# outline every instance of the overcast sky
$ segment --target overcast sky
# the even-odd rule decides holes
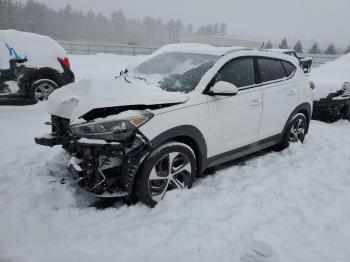
[[[122,9],[126,16],[141,19],[148,15],[165,20],[179,18],[185,23],[193,23],[195,26],[217,22],[226,22],[228,26],[228,34],[239,37],[261,40],[271,39],[278,42],[284,35],[292,42],[300,38],[307,42],[317,40],[323,45],[333,42],[337,45],[350,45],[350,0],[235,0],[154,0],[37,0],[55,8],[61,8],[70,3],[74,8],[86,11],[91,10],[108,15],[114,10]]]

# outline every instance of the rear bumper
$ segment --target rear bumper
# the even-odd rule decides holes
[[[65,69],[63,73],[61,75],[62,80],[63,84],[63,85],[67,85],[74,82],[75,80],[75,76],[73,72],[69,69]]]

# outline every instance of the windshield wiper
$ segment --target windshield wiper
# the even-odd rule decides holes
[[[147,84],[147,79],[137,76],[131,76],[134,78],[145,81]]]

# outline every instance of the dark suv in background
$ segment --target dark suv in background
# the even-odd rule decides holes
[[[52,39],[48,37],[31,33],[21,32],[13,30],[0,30],[0,104],[16,103],[20,102],[38,103],[36,102],[47,100],[48,96],[56,89],[67,84],[74,82],[74,75],[70,68],[70,63],[66,52],[59,44]]]

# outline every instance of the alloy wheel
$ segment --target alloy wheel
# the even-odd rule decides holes
[[[306,127],[306,122],[305,120],[301,118],[297,118],[293,123],[293,124],[291,127],[289,138],[289,142],[293,142],[294,143],[299,141],[303,142],[305,137]]]
[[[150,195],[154,201],[158,202],[164,198],[165,193],[169,190],[177,188],[177,189],[181,189],[188,188],[190,181],[191,177],[192,167],[190,162],[188,158],[183,154],[179,152],[172,152],[165,155],[155,164],[150,173],[148,186]]]
[[[35,97],[36,101],[46,101],[51,93],[56,89],[51,85],[47,83],[41,83],[35,90]]]

